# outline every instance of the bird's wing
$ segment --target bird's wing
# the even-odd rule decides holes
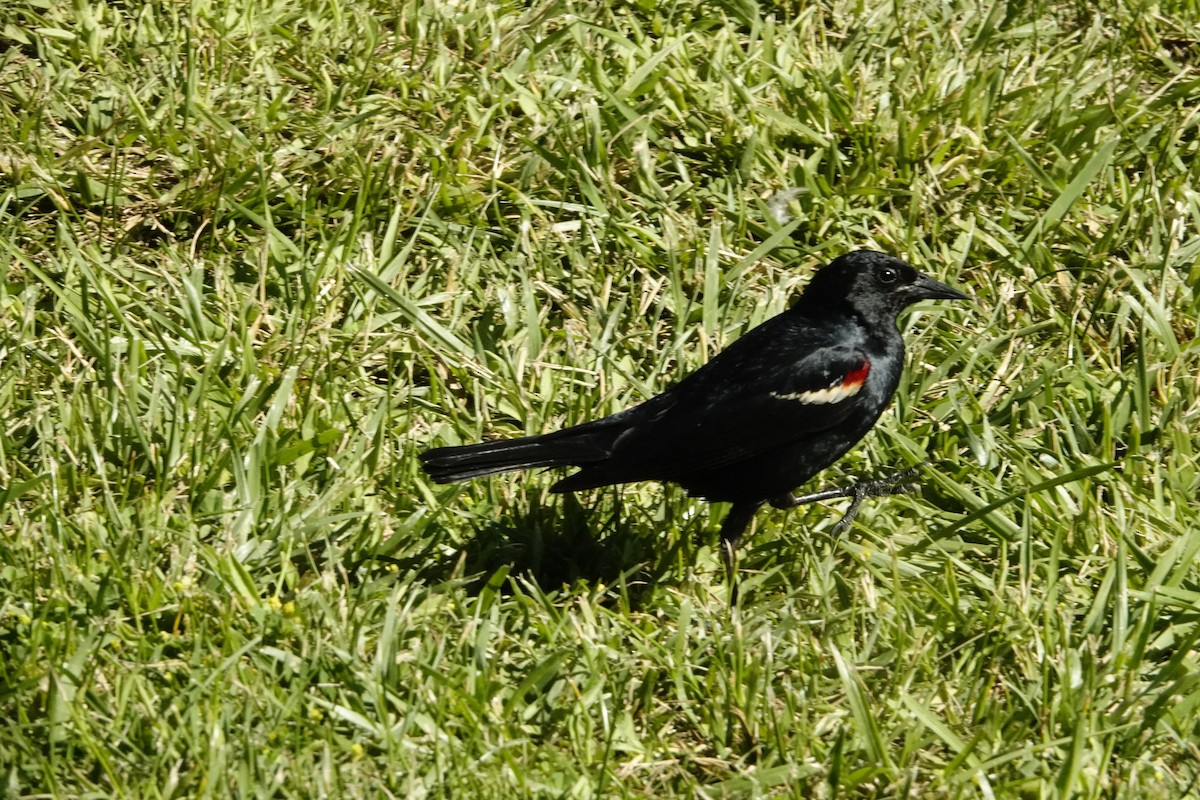
[[[661,411],[630,428],[615,441],[610,464],[636,465],[637,472],[663,478],[733,464],[836,426],[857,410],[869,405],[864,388],[872,365],[867,355],[856,347],[828,346],[815,349],[799,359],[781,364],[760,363],[713,371],[710,380],[689,381],[674,388],[669,405],[664,403]]]

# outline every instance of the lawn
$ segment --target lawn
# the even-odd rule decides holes
[[[1200,794],[1200,35],[1196,2],[871,3],[726,0],[624,3],[217,0],[160,3],[14,0],[0,9],[0,525],[0,781],[4,797],[1171,798]],[[554,496],[552,475],[531,472],[441,487],[423,477],[415,456],[427,447],[552,430],[639,403],[790,303],[820,263],[860,246],[885,250],[972,294],[975,303],[923,303],[902,318],[910,356],[897,401],[864,442],[805,489],[887,474],[926,461],[919,494],[868,501],[849,532],[831,535],[846,501],[761,513],[742,554],[734,604],[716,536],[723,509],[651,483]]]

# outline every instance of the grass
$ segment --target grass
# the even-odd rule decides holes
[[[160,4],[18,1],[0,10],[0,254],[0,404],[0,782],[7,797],[1185,797],[1200,791],[1200,442],[1200,196],[1197,192],[1200,9],[1192,2],[826,3],[361,3],[212,0]],[[543,431],[617,410],[648,396],[787,304],[822,260],[863,245],[890,251],[974,294],[974,307],[925,304],[904,319],[911,361],[896,406],[851,455],[821,477],[827,485],[931,460],[922,495],[870,502],[845,536],[828,536],[838,505],[762,514],[742,558],[741,601],[731,610],[715,543],[719,513],[669,487],[637,485],[559,499],[538,473],[438,487],[422,477],[414,456],[426,446]],[[791,223],[775,222],[767,198],[792,186]]]

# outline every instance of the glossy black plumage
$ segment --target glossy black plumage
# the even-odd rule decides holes
[[[909,305],[922,299],[963,299],[967,296],[922,274],[896,258],[874,251],[858,251],[840,257],[819,270],[794,306],[745,334],[696,372],[642,404],[605,418],[539,436],[428,450],[419,459],[434,481],[449,482],[521,468],[575,466],[580,470],[558,481],[552,488],[561,492],[643,480],[673,481],[698,497],[734,503],[721,531],[730,548],[740,539],[755,510],[765,502],[785,508],[796,503],[790,491],[841,457],[870,430],[895,393],[903,365],[904,344],[897,327],[898,314]]]

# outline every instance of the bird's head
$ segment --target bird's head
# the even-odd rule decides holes
[[[921,300],[938,299],[970,299],[967,295],[933,279],[898,259],[880,252],[860,250],[839,257],[818,271],[809,284],[799,302],[799,306],[813,310],[848,306],[866,319],[877,320],[889,317],[893,319],[906,307]]]

